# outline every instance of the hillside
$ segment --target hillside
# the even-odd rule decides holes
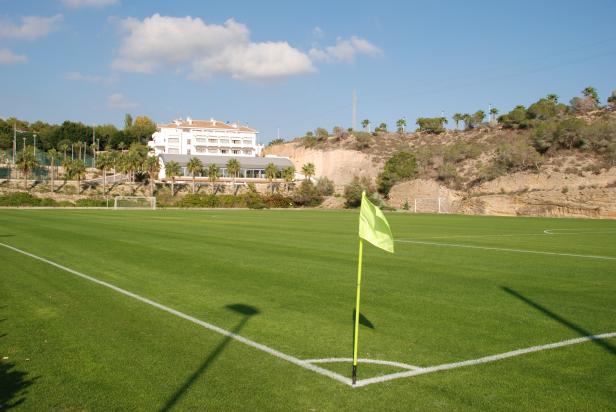
[[[340,133],[325,139],[299,138],[287,143],[272,145],[264,153],[290,157],[299,171],[306,162],[315,164],[316,177],[325,176],[334,181],[338,193],[342,193],[345,186],[356,177],[366,177],[375,186],[387,160],[400,151],[413,153],[416,163],[416,171],[412,177],[396,182],[383,197],[385,202],[395,208],[414,208],[417,198],[420,211],[434,211],[437,201],[421,200],[441,198],[441,210],[471,214],[547,216],[574,216],[616,218],[616,112],[603,109],[579,115],[569,115],[548,121],[536,122],[530,127],[513,127],[495,123],[485,124],[467,131],[449,130],[439,133],[416,132]]]

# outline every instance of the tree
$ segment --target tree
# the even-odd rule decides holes
[[[463,115],[460,113],[455,113],[452,118],[454,120],[457,130],[459,127],[459,122],[463,120]]]
[[[441,133],[445,131],[444,124],[448,123],[446,117],[439,117],[437,118],[418,118],[416,122],[419,127],[419,131],[424,131],[430,133],[437,133],[435,134]]]
[[[305,179],[310,180],[310,177],[315,175],[315,167],[313,163],[307,163],[303,165],[302,170],[303,173],[305,177]]]
[[[584,96],[584,97],[592,99],[598,106],[599,102],[599,99],[597,91],[594,87],[589,86],[585,88],[582,92]]]
[[[69,177],[73,180],[77,180],[78,191],[81,192],[81,180],[85,179],[86,173],[86,167],[84,161],[80,159],[69,162],[68,172]]]
[[[317,140],[321,141],[325,141],[328,139],[329,135],[328,131],[326,129],[319,127],[315,130],[315,132]]]
[[[35,157],[33,148],[29,147],[25,147],[23,150],[19,152],[16,160],[16,164],[18,168],[22,173],[24,178],[24,189],[27,189],[27,182],[28,174],[32,171],[38,167],[39,163],[36,157]]]
[[[559,99],[558,95],[554,94],[548,94],[546,97],[546,99],[554,103],[555,104],[557,104]]]
[[[158,176],[160,169],[160,165],[158,156],[150,156],[145,159],[144,164],[144,169],[148,174],[150,186],[150,195],[154,197],[154,189],[155,181]]]
[[[404,151],[398,151],[386,162],[382,171],[377,178],[378,191],[384,195],[388,195],[391,188],[394,185],[399,182],[414,177],[416,173],[416,158],[412,153]]]
[[[272,193],[274,192],[274,188],[273,181],[275,179],[278,172],[278,168],[272,163],[268,163],[265,168],[265,174],[270,184],[270,187],[272,191]]]
[[[283,178],[286,184],[286,189],[289,190],[291,182],[293,182],[295,175],[295,168],[292,166],[290,166],[285,168],[282,172]]]
[[[219,170],[217,165],[215,164],[210,164],[208,167],[207,171],[208,175],[208,178],[212,187],[212,194],[215,194],[215,184],[218,179],[219,175]]]
[[[383,122],[379,124],[379,125],[375,130],[375,132],[387,132],[387,124]]]
[[[233,180],[233,185],[235,189],[236,179],[241,169],[241,166],[238,160],[234,158],[233,158],[228,161],[226,165],[228,173],[232,176]]]
[[[374,195],[375,191],[373,186],[369,180],[365,177],[359,178],[356,176],[351,183],[344,187],[344,196],[346,200],[345,205],[348,208],[354,208],[360,206],[362,198],[362,194],[365,190],[367,198],[368,196],[373,202],[379,204],[380,202],[378,198],[375,199],[373,195]]]
[[[536,102],[529,106],[526,114],[528,119],[548,120],[563,114],[566,112],[567,108],[564,104],[559,104],[557,96],[553,95],[549,95],[544,98],[540,99]]]
[[[141,143],[145,143],[150,139],[157,128],[156,124],[147,116],[137,116],[132,124],[132,126],[125,130],[132,139],[133,140]]]
[[[171,179],[171,186],[172,196],[175,196],[175,192],[174,188],[175,182],[176,177],[180,175],[181,171],[180,166],[177,162],[174,161],[170,161],[165,164],[165,173],[166,177]]]
[[[132,115],[128,113],[126,113],[125,116],[124,126],[124,130],[128,130],[133,126],[133,122]]]
[[[203,166],[201,160],[196,157],[192,157],[188,162],[187,165],[187,169],[190,174],[191,172],[192,180],[192,192],[194,195],[195,191],[195,184],[196,176],[202,172]]]
[[[55,168],[55,164],[59,154],[57,150],[53,148],[52,148],[47,151],[47,155],[50,160],[50,178],[51,192],[54,192],[54,188]]]
[[[499,111],[497,108],[493,107],[490,110],[489,115],[490,113],[490,122],[494,122],[496,119],[496,117],[499,112]]]
[[[480,110],[479,110],[473,114],[473,121],[475,125],[477,124],[481,124],[485,119],[486,116],[484,111]]]
[[[616,109],[616,90],[613,90],[611,96],[609,96],[607,100],[608,104],[612,109]]]
[[[522,105],[518,105],[512,110],[508,113],[498,117],[498,122],[503,125],[504,128],[525,128],[529,127],[527,112],[526,108]]]
[[[401,133],[403,132],[407,124],[405,117],[400,119],[398,119],[396,123],[397,129],[398,132]]]
[[[58,149],[63,152],[64,158],[65,161],[67,157],[67,152],[69,145],[69,144],[65,142],[58,145]]]
[[[361,124],[364,130],[366,130],[370,124],[370,123],[369,119],[366,119],[362,120]]]
[[[103,194],[107,193],[106,192],[106,185],[107,171],[112,164],[113,159],[109,153],[101,153],[98,157],[96,164],[96,168],[100,170],[102,174],[103,180]]]

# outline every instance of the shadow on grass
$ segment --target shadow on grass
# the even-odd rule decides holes
[[[178,401],[183,397],[185,393],[200,377],[212,364],[216,359],[223,352],[227,345],[231,342],[232,337],[227,335],[207,357],[199,367],[194,371],[166,402],[160,411],[170,411]],[[234,304],[230,305],[227,305],[226,308],[244,316],[230,332],[237,335],[251,317],[259,314],[260,312],[257,308],[243,304]]]
[[[16,235],[10,234],[0,234],[0,238],[9,237],[13,237]]]
[[[365,326],[371,329],[375,329],[374,325],[364,314],[360,312],[359,317],[359,323],[364,326]],[[353,327],[354,329],[355,316],[356,312],[354,308],[352,314]]]
[[[594,334],[588,330],[564,318],[538,303],[510,288],[506,287],[501,287],[505,292],[519,299],[525,303],[541,312],[545,315],[574,331],[582,336],[590,336]],[[594,339],[590,341],[599,346],[616,357],[616,347],[611,344],[605,339]]]

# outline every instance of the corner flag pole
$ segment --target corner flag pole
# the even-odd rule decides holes
[[[358,353],[358,341],[359,327],[360,305],[360,296],[361,284],[362,266],[363,244],[363,240],[360,236],[359,241],[359,250],[358,263],[357,280],[356,303],[355,314],[354,337],[353,359],[352,374],[352,380],[353,386],[356,382],[357,375]]]

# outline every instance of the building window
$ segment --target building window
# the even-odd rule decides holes
[[[196,152],[201,153],[202,153],[206,152],[206,147],[202,146],[196,146]]]
[[[215,144],[218,143],[218,139],[208,139],[208,142],[211,143]]]
[[[169,154],[179,154],[179,149],[175,148],[169,148],[168,151]]]
[[[191,150],[189,149],[187,149],[187,155],[190,155],[191,154]]]
[[[191,143],[191,139],[187,139],[187,144],[190,145]]]
[[[221,139],[220,142],[222,144],[229,144],[229,140],[227,139]]]
[[[231,151],[233,152],[231,153],[236,154],[241,154],[241,151],[236,149],[235,149]]]
[[[221,154],[227,154],[228,152],[228,150],[226,149],[221,149]]]
[[[169,138],[168,141],[171,144],[178,144],[179,142],[179,138]]]
[[[218,149],[213,148],[209,148],[211,149],[208,149],[208,153],[218,153]]]
[[[233,140],[232,143],[235,144],[241,144],[241,140]]]
[[[207,141],[206,139],[202,138],[197,138],[196,140],[196,144],[197,143],[205,144]]]

